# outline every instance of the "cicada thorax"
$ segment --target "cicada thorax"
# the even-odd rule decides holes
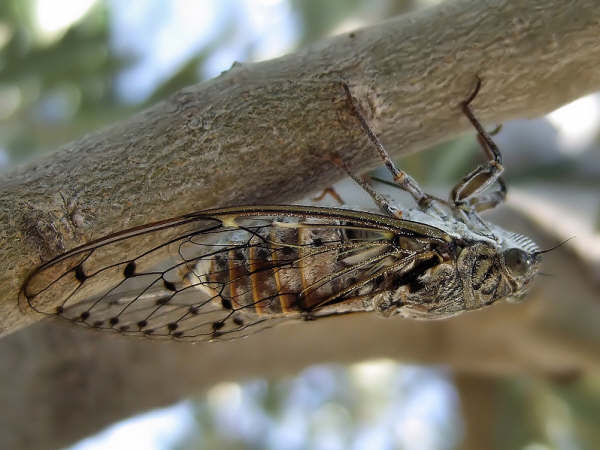
[[[220,302],[241,313],[261,316],[309,314],[320,308],[333,303],[338,304],[338,311],[344,310],[339,304],[347,301],[347,309],[356,308],[349,299],[370,294],[381,286],[381,278],[369,278],[369,274],[361,270],[360,261],[370,261],[389,250],[393,245],[390,233],[374,230],[363,230],[328,220],[321,223],[317,221],[306,222],[281,219],[273,221],[268,228],[253,230],[253,236],[247,240],[247,230],[240,230],[238,241],[234,234],[230,241],[221,243],[226,250],[213,258],[199,261],[191,278],[197,278],[199,282],[194,283],[210,295],[214,302]],[[384,259],[376,267],[382,266]]]
[[[503,298],[510,294],[512,289],[507,277],[503,272],[501,261],[497,248],[487,243],[479,242],[464,248],[457,259],[457,273],[461,279],[462,295],[465,310],[473,310],[495,302],[498,298]]]

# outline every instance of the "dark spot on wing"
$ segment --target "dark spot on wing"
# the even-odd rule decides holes
[[[233,320],[234,324],[240,326],[241,326],[245,323],[244,322],[241,318],[237,317],[234,317]]]
[[[134,276],[136,268],[136,265],[134,261],[130,261],[125,267],[123,273],[126,279],[127,278]]]
[[[89,318],[90,314],[88,311],[85,311],[80,314],[80,318],[83,322],[84,321]]]
[[[137,323],[138,328],[143,329],[141,328],[145,328],[148,324],[146,320],[142,320]]]
[[[223,328],[224,324],[224,322],[222,321],[217,321],[212,324],[213,330],[215,330],[215,331],[220,329]]]
[[[169,331],[173,331],[177,329],[179,325],[176,323],[169,323],[167,326],[167,327]]]
[[[78,265],[75,269],[75,277],[78,281],[83,282],[88,278],[86,274],[85,274],[82,266],[80,265]]]
[[[176,291],[176,287],[174,283],[166,280],[163,280],[163,284],[165,288],[166,289],[170,291]]]
[[[224,309],[232,310],[232,304],[230,300],[225,298],[221,298],[221,304]]]
[[[173,297],[169,296],[165,296],[167,297],[158,298],[160,299],[156,300],[156,305],[164,305],[168,303],[171,299]]]
[[[113,317],[109,319],[109,323],[112,327],[113,326],[119,323],[119,318],[117,317]]]

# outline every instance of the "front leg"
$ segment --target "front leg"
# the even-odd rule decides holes
[[[477,84],[475,89],[468,99],[462,103],[463,111],[478,133],[477,138],[489,159],[487,163],[478,167],[463,178],[451,191],[450,200],[458,209],[474,209],[478,211],[491,208],[504,200],[506,193],[506,185],[499,179],[504,170],[501,153],[489,134],[473,114],[470,104],[479,92],[481,84],[481,79],[477,78]],[[482,194],[496,181],[500,182],[500,190],[486,195]]]
[[[369,178],[365,176],[361,177],[358,176],[353,173],[345,162],[337,155],[333,155],[330,159],[331,162],[341,169],[369,194],[373,200],[382,212],[393,217],[401,218],[402,213],[398,208],[393,205],[371,185]]]
[[[357,118],[367,135],[369,139],[375,147],[380,157],[388,170],[392,175],[395,186],[411,195],[420,209],[425,212],[434,213],[439,216],[446,216],[443,207],[444,203],[423,191],[414,178],[396,166],[381,142],[378,138],[361,112],[346,83],[342,82],[351,110]],[[353,177],[374,199],[376,202],[384,211],[388,209],[387,205],[382,205],[381,200],[377,198],[378,195],[370,185],[368,179],[360,179]]]
[[[497,183],[500,188],[491,192],[486,192],[479,195],[470,199],[469,204],[470,208],[478,212],[484,211],[485,210],[492,209],[505,200],[507,191],[506,184],[501,176],[497,179]]]

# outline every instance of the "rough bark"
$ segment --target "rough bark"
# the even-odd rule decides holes
[[[482,2],[474,0],[454,2],[333,39],[284,58],[253,65],[236,66],[218,78],[187,89],[127,121],[68,145],[65,150],[4,177],[0,199],[0,255],[6,267],[1,274],[0,318],[4,334],[38,318],[24,315],[16,306],[17,291],[31,266],[94,236],[194,210],[223,205],[294,200],[331,183],[343,174],[322,161],[325,155],[337,150],[358,169],[380,164],[348,110],[339,81],[347,80],[378,133],[393,155],[414,151],[468,129],[456,106],[472,88],[477,73],[485,82],[474,108],[484,121],[500,122],[513,117],[534,116],[600,87],[598,29],[600,14],[594,1],[565,2]],[[537,297],[522,305],[499,305],[493,309],[433,323],[377,319],[368,315],[283,326],[246,340],[227,344],[188,345],[129,340],[43,322],[0,341],[1,404],[20,406],[4,409],[0,425],[0,448],[53,448],[67,444],[127,415],[174,401],[219,381],[284,374],[318,362],[352,362],[380,356],[427,364],[443,364],[461,372],[498,375],[522,372],[548,377],[568,377],[600,367],[597,327],[593,318],[598,316],[597,291],[582,279],[577,260],[560,248],[552,259],[562,264],[545,269],[569,283],[544,283]]]
[[[57,153],[3,177],[0,183],[0,256],[5,268],[0,275],[0,330],[3,335],[39,318],[19,311],[16,300],[22,281],[34,265],[86,240],[135,225],[209,207],[247,203],[286,202],[332,183],[343,175],[323,158],[335,151],[341,154],[357,171],[380,163],[347,106],[339,80],[347,80],[375,129],[394,156],[423,148],[469,128],[456,106],[473,88],[476,74],[485,81],[474,108],[484,121],[500,122],[513,117],[535,116],[600,87],[598,32],[600,13],[594,0],[565,3],[534,0],[526,2],[465,0],[450,2],[328,40],[284,57],[256,64],[236,65],[215,79],[188,88],[124,122],[71,143]]]

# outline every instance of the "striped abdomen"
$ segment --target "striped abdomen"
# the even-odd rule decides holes
[[[228,307],[248,313],[263,315],[295,314],[310,311],[332,300],[347,287],[355,283],[361,275],[360,268],[349,268],[345,261],[359,246],[349,240],[347,232],[335,227],[313,226],[301,223],[275,222],[266,230],[257,230],[250,239],[222,243],[224,250],[198,264],[195,271],[203,283],[202,288],[217,302],[221,302]],[[371,286],[361,286],[362,294]],[[240,231],[240,236],[248,236],[246,231]],[[374,248],[380,252],[383,246],[379,245]],[[374,252],[366,251],[367,257]]]

